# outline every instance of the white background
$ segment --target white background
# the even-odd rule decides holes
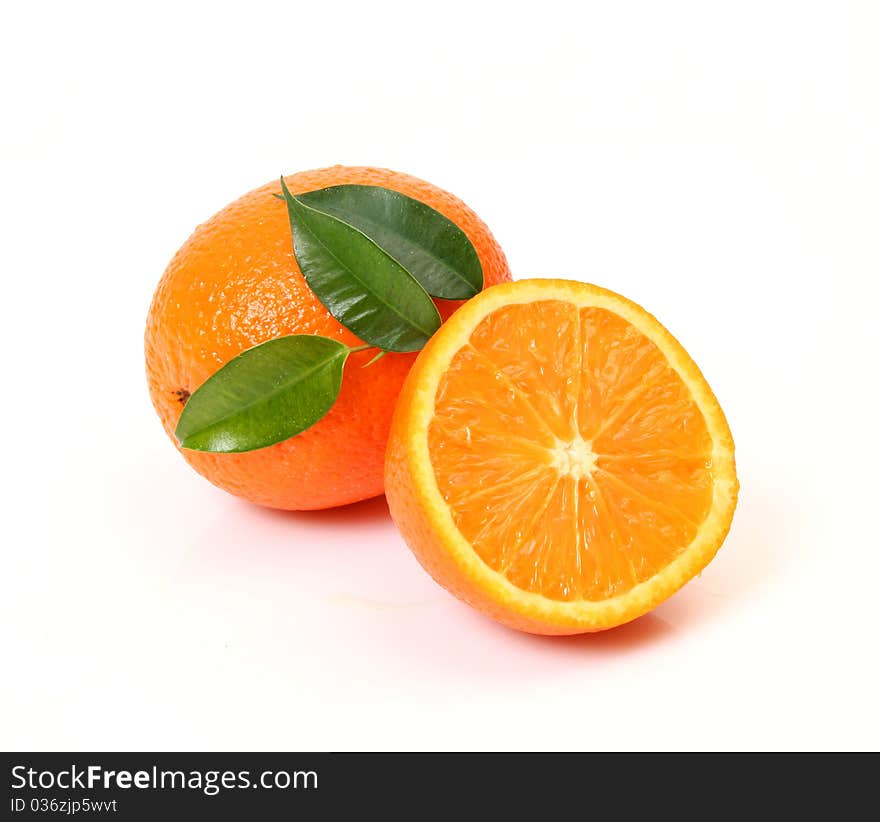
[[[878,713],[878,305],[880,259],[880,6],[870,2],[609,3],[299,3],[280,4],[17,3],[6,9],[0,35],[2,208],[3,506],[0,746],[13,749],[730,748],[878,748]],[[198,223],[240,194],[281,174],[336,163],[385,165],[423,177],[461,196],[491,225],[517,277],[548,275],[595,281],[643,303],[677,335],[704,370],[727,413],[738,447],[742,499],[728,541],[708,571],[650,616],[608,634],[553,640],[521,635],[492,624],[445,593],[421,570],[389,521],[383,499],[327,513],[287,514],[253,508],[217,490],[189,469],[167,441],[148,399],[141,338],[151,294],[170,256]]]

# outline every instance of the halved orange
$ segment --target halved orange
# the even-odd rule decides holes
[[[490,288],[459,309],[425,347],[406,380],[396,408],[386,459],[386,493],[392,516],[419,561],[440,584],[492,618],[517,629],[542,634],[580,633],[610,628],[645,614],[701,571],[714,556],[729,530],[738,492],[732,435],[715,396],[689,354],[655,318],[631,301],[597,286],[560,280],[526,280]]]

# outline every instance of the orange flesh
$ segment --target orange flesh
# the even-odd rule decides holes
[[[581,308],[561,300],[508,305],[485,317],[455,356],[438,386],[428,442],[437,484],[460,531],[484,562],[519,588],[557,600],[602,600],[625,593],[663,568],[689,546],[711,507],[713,490],[710,455],[713,445],[704,419],[685,385],[653,342],[619,316],[602,308]]]

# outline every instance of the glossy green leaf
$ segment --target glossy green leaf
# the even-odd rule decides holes
[[[266,447],[290,438],[314,425],[330,410],[339,393],[344,365],[351,349],[336,340],[313,335],[293,335],[274,339],[249,349],[227,363],[196,390],[186,403],[175,432],[181,446],[193,450],[217,452],[242,452]]]
[[[361,231],[335,216],[312,207],[299,196],[291,195],[282,177],[281,182],[292,230],[294,250],[300,269],[313,292],[336,319],[366,343],[389,351],[402,352],[419,350],[439,327],[441,319],[433,300],[415,278],[390,255]]]
[[[358,229],[398,262],[433,296],[446,299],[468,299],[481,291],[483,286],[483,272],[476,250],[464,232],[452,221],[426,204],[395,191],[383,187],[363,185],[341,185],[298,195],[298,200],[324,213],[329,214]]]

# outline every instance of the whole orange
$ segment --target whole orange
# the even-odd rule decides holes
[[[251,191],[199,226],[173,258],[157,287],[148,315],[145,338],[146,368],[151,399],[171,440],[183,406],[191,393],[228,361],[251,346],[288,334],[320,334],[356,346],[360,341],[332,317],[309,288],[295,260],[286,205],[271,195],[281,190],[277,180]],[[313,427],[295,437],[270,447],[246,453],[218,454],[179,449],[190,465],[214,484],[235,495],[260,505],[289,510],[320,509],[349,503],[382,494],[384,454],[395,402],[416,354],[388,354],[367,368],[363,367],[377,352],[369,350],[352,355],[346,365],[340,395],[330,412]],[[473,243],[482,265],[486,286],[510,280],[505,256],[485,224],[460,200],[431,184],[402,173],[377,168],[335,166],[284,177],[291,192],[295,194],[347,183],[383,186],[424,202],[457,224]],[[460,303],[437,301],[444,320]]]

